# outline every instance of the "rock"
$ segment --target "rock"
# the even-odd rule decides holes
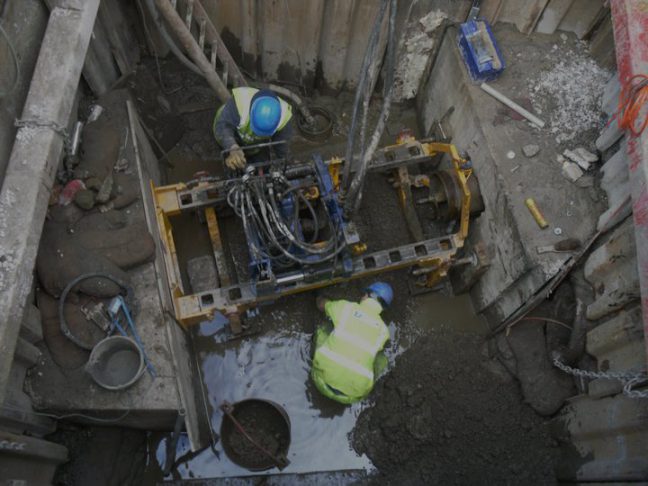
[[[113,189],[113,178],[112,173],[109,173],[103,181],[96,197],[96,201],[101,204],[105,204],[110,200]]]
[[[598,156],[586,150],[585,148],[580,147],[574,150],[566,149],[563,153],[563,155],[572,161],[576,163],[584,170],[589,170],[592,163],[598,161]]]
[[[557,370],[549,360],[550,353],[547,348],[543,326],[535,322],[522,322],[513,327],[508,338],[508,342],[515,356],[516,362],[517,377],[520,382],[525,401],[540,415],[549,416],[558,411],[566,399],[574,395],[575,389],[572,377]]]
[[[507,154],[506,153],[508,159],[514,159],[516,155],[514,151],[508,151]]]
[[[562,166],[562,170],[563,176],[570,180],[570,181],[575,182],[583,175],[583,171],[581,169],[576,163],[565,161]]]
[[[146,224],[141,222],[120,229],[112,230],[89,230],[77,232],[73,235],[69,235],[69,239],[80,245],[83,249],[105,258],[122,269],[129,269],[151,259],[155,251],[155,243],[148,231]]]
[[[85,181],[85,185],[87,189],[90,189],[98,192],[100,190],[102,183],[100,179],[96,177],[90,177]]]
[[[89,210],[93,208],[95,204],[95,194],[93,191],[86,189],[82,189],[77,192],[74,197],[74,201],[76,205],[85,210]]]
[[[68,339],[61,331],[58,315],[58,301],[41,290],[37,294],[37,302],[42,318],[43,336],[45,343],[54,362],[60,367],[67,370],[76,369],[84,365],[89,357],[89,352],[81,348]],[[64,310],[68,327],[72,333],[85,343],[97,342],[105,336],[95,325],[87,321],[81,312],[81,307],[73,303],[66,303]]]
[[[47,293],[54,297],[58,297],[69,282],[83,274],[90,273],[106,273],[127,284],[129,280],[128,275],[110,260],[98,253],[87,250],[67,233],[65,226],[51,222],[46,222],[37,257],[36,267],[40,282]],[[86,294],[100,298],[114,297],[121,291],[120,287],[105,278],[91,278],[80,283],[76,288]]]
[[[583,188],[589,187],[593,187],[594,185],[595,179],[594,181],[594,176],[590,175],[586,175],[582,177],[576,182],[576,186]]]
[[[539,146],[534,144],[530,144],[525,146],[521,149],[526,157],[531,158],[538,154],[540,150]]]
[[[138,179],[132,175],[120,174],[114,174],[114,187],[113,194],[114,198],[112,201],[114,209],[121,209],[131,204],[140,198],[140,187]]]

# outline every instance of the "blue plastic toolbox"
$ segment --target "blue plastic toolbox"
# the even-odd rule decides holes
[[[459,31],[458,42],[461,53],[469,73],[474,82],[480,82],[489,81],[498,77],[505,68],[505,63],[496,41],[489,25],[486,21],[480,20],[471,20],[460,25]]]

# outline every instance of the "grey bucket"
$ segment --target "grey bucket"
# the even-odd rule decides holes
[[[142,352],[134,340],[124,336],[111,336],[100,341],[93,349],[85,369],[97,384],[108,390],[121,390],[129,387],[135,383],[143,374],[145,367],[144,357]]]

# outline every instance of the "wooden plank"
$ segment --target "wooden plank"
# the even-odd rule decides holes
[[[18,129],[0,195],[0,314],[4,322],[0,329],[0,403],[3,403],[12,362],[28,296],[32,288],[34,266],[51,191],[63,146],[62,128],[68,124],[100,0],[68,0],[65,6],[57,6],[52,9],[22,115],[23,126]]]

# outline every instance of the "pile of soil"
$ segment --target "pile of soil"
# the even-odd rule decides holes
[[[483,340],[479,336],[437,331],[421,338],[397,360],[395,367],[377,384],[373,394],[375,404],[361,414],[353,435],[354,446],[358,452],[366,453],[379,470],[372,480],[377,484],[496,484],[555,484],[554,465],[557,454],[557,444],[550,436],[544,420],[524,404],[517,384],[503,373],[493,372],[493,363],[481,353]]]

